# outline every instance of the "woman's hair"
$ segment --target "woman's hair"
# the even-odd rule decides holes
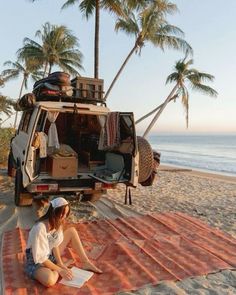
[[[51,202],[50,205],[45,215],[44,215],[37,220],[37,222],[42,222],[40,221],[48,220],[51,229],[55,229],[58,230],[60,226],[61,226],[63,221],[61,218],[65,215],[67,205],[69,209],[69,210],[66,216],[67,217],[69,216],[70,212],[70,207],[68,204],[66,205],[55,208],[53,208]]]

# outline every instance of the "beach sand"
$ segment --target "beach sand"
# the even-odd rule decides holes
[[[75,222],[79,220],[87,219],[92,220],[99,218],[113,218],[125,216],[134,216],[151,212],[181,211],[197,218],[232,235],[236,238],[236,177],[230,177],[194,171],[186,169],[165,166],[161,165],[158,170],[157,179],[152,187],[145,187],[139,186],[135,189],[131,189],[133,206],[124,205],[125,186],[121,185],[114,190],[108,190],[107,195],[102,197],[97,203],[79,203],[76,200],[72,202],[72,212],[71,221]],[[141,295],[160,294],[216,294],[220,295],[225,294],[236,294],[236,271],[232,270],[226,270],[217,273],[199,277],[191,278],[178,282],[163,282],[156,286],[149,286],[133,292],[123,292],[119,294],[137,294]],[[6,176],[6,170],[0,170],[0,239],[3,231],[19,226],[24,228],[30,225],[36,217],[34,207],[15,208],[13,200],[14,196],[13,190],[14,186],[12,180]]]

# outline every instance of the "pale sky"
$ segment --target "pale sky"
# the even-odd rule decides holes
[[[217,90],[219,94],[218,98],[213,98],[197,93],[190,92],[190,112],[189,129],[186,131],[184,112],[180,100],[168,105],[152,130],[150,134],[162,132],[179,132],[188,134],[194,132],[223,132],[236,133],[236,118],[235,114],[236,108],[235,88],[236,68],[236,20],[235,16],[236,6],[236,0],[177,0],[172,2],[176,3],[179,9],[179,13],[169,17],[169,22],[181,28],[185,33],[185,38],[194,49],[194,67],[201,71],[209,73],[215,76],[215,82],[209,85]],[[15,52],[22,46],[24,37],[28,37],[37,40],[34,35],[37,30],[42,28],[43,24],[48,21],[52,24],[65,25],[79,38],[80,48],[84,56],[83,64],[85,71],[80,75],[93,77],[93,49],[94,29],[93,18],[88,22],[84,19],[76,6],[61,11],[60,9],[65,0],[39,0],[32,4],[29,0],[0,0],[0,32],[1,38],[0,71],[4,70],[3,63],[8,60],[16,61]],[[183,53],[172,50],[163,51],[147,44],[142,51],[141,56],[136,55],[132,57],[110,95],[107,102],[108,107],[115,111],[133,111],[136,119],[145,114],[163,102],[174,85],[165,85],[166,77],[172,72],[175,61],[183,57]],[[123,61],[133,46],[134,40],[121,32],[114,33],[114,20],[111,15],[104,12],[101,16],[100,55],[100,78],[104,78],[106,90]],[[2,94],[15,98],[19,95],[20,79],[8,83],[0,90]],[[141,126],[137,125],[138,132],[141,134],[151,120],[147,118]],[[31,92],[31,86],[25,92]]]

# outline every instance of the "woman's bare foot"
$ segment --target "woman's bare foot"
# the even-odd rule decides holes
[[[89,270],[95,273],[101,274],[102,272],[102,270],[101,270],[95,266],[92,262],[88,261],[89,262],[85,262],[83,263],[83,267],[85,270]]]

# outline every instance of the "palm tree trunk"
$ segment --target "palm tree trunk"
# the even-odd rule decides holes
[[[46,61],[44,69],[43,78],[46,76],[47,69],[48,65],[48,63]]]
[[[94,78],[98,78],[99,76],[99,39],[100,15],[100,5],[99,0],[96,0],[95,17],[95,31],[94,48]]]
[[[163,103],[157,107],[150,112],[139,119],[134,123],[137,124],[139,123],[154,113],[164,105],[164,103]],[[178,95],[177,94],[172,97],[171,98],[169,101],[169,102],[175,99]]]
[[[143,135],[144,139],[145,138],[157,120],[166,106],[168,104],[175,93],[178,87],[179,87],[179,83],[177,83],[174,88],[173,88],[171,92],[164,102],[162,106],[154,117],[153,119],[145,131]]]
[[[20,99],[22,95],[23,89],[25,82],[26,77],[24,76],[21,86],[19,94],[19,99]],[[18,110],[17,112],[16,110],[15,117],[13,128],[15,129],[16,127],[18,114]]]
[[[128,61],[133,54],[137,48],[137,44],[135,42],[135,45],[130,52],[123,63],[113,80],[110,85],[105,95],[104,100],[106,100],[115,83],[119,77],[122,71],[126,65]]]
[[[52,69],[53,64],[51,63],[49,63],[49,70],[48,74],[50,74]]]

